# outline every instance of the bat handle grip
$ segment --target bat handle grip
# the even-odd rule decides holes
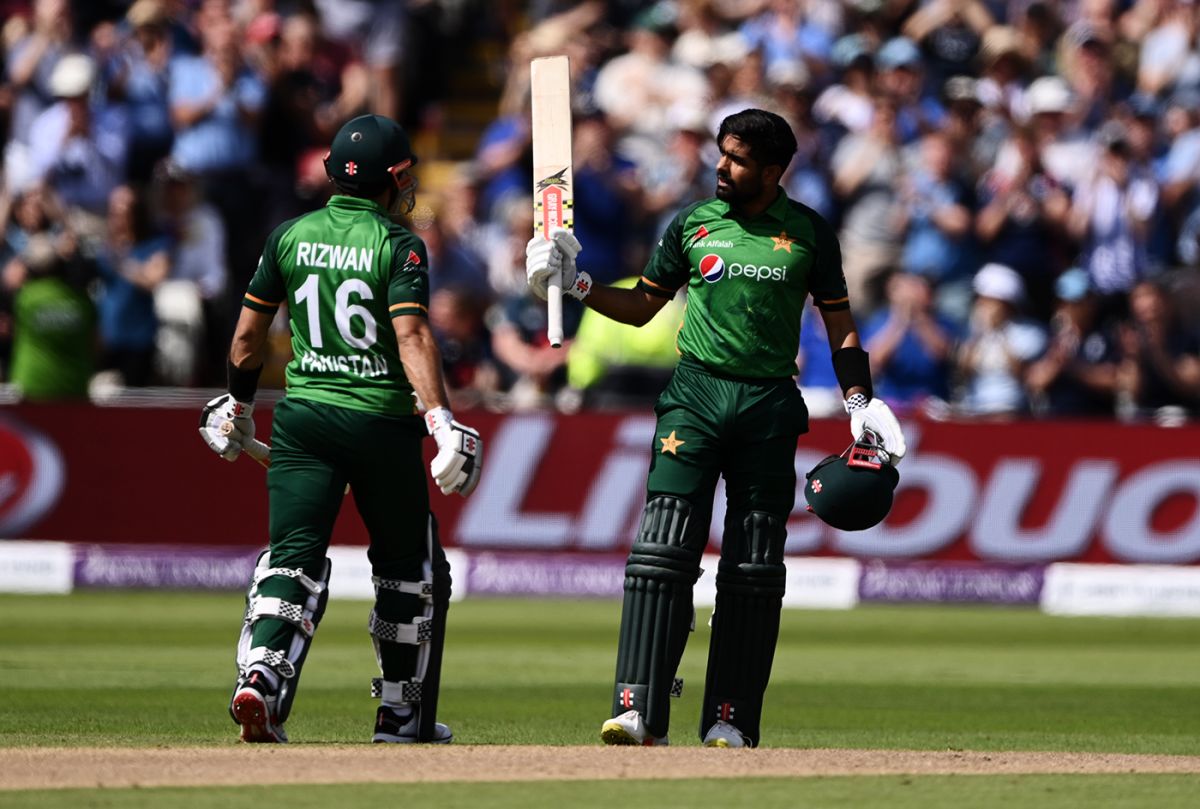
[[[552,347],[561,348],[563,341],[563,331],[562,304],[563,300],[561,271],[551,274],[547,284],[547,338]]]
[[[243,443],[243,451],[252,458],[263,466],[269,468],[271,462],[270,457],[271,449],[269,445],[256,439],[252,438]]]

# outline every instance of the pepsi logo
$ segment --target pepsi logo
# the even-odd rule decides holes
[[[720,280],[725,274],[725,264],[722,258],[715,254],[707,254],[700,261],[699,268],[702,276],[706,282],[714,283]]]
[[[51,440],[24,425],[11,420],[0,419],[0,537],[17,537],[48,513],[58,501],[65,483],[64,461],[58,449]]]

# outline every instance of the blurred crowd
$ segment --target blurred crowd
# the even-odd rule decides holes
[[[898,409],[940,417],[1095,416],[1177,423],[1200,413],[1200,8],[1189,0],[657,0],[486,2],[482,0],[138,1],[134,3],[0,2],[4,8],[4,157],[0,257],[0,346],[5,378],[30,398],[85,394],[97,371],[123,384],[217,385],[235,308],[270,226],[321,203],[330,192],[319,161],[332,132],[349,117],[367,110],[397,116],[425,144],[455,100],[448,77],[472,64],[463,54],[494,44],[495,113],[479,125],[472,158],[450,162],[421,153],[422,186],[410,224],[430,248],[431,310],[455,404],[498,408],[643,406],[658,394],[676,360],[673,341],[685,301],[678,300],[642,330],[617,326],[566,300],[567,348],[556,351],[545,340],[545,305],[525,292],[524,245],[532,231],[528,63],[535,56],[568,53],[573,75],[575,216],[583,266],[600,282],[632,284],[674,212],[713,193],[717,125],[724,116],[753,105],[777,111],[791,121],[801,148],[783,180],[788,194],[824,215],[839,232],[851,301],[880,392]],[[821,319],[813,309],[797,347],[798,380],[814,415],[841,410]],[[274,369],[286,361],[286,335],[281,335]]]

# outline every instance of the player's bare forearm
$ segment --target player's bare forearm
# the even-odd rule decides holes
[[[596,284],[584,301],[585,305],[613,320],[640,327],[650,321],[665,305],[670,299],[649,294],[637,288],[629,289],[607,286]]]
[[[425,408],[448,407],[449,400],[445,387],[442,371],[442,359],[435,339],[425,318],[413,315],[405,315],[393,318],[393,325],[396,336],[400,358],[407,377]]]
[[[231,345],[229,359],[231,363],[239,369],[248,370],[262,367],[265,359],[265,348],[271,323],[274,317],[273,313],[262,313],[244,306],[240,314]]]

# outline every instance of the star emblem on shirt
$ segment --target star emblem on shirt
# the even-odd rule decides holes
[[[662,445],[661,453],[670,453],[677,456],[677,448],[686,442],[676,437],[676,431],[672,430],[668,436],[659,438]]]
[[[794,240],[786,234],[786,231],[782,231],[778,237],[770,237],[774,243],[773,251],[784,250],[790,254],[792,245]]]

